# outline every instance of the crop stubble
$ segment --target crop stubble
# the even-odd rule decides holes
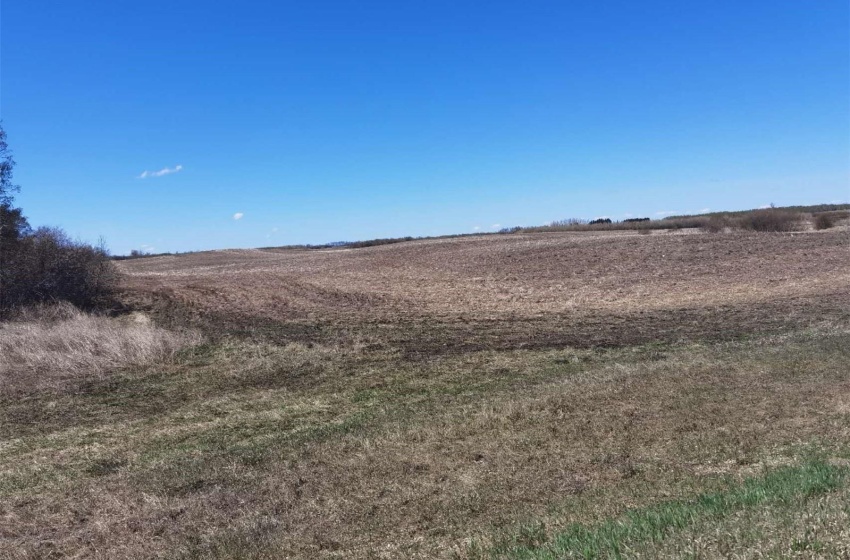
[[[137,305],[156,307],[164,314],[192,318],[211,327],[280,341],[327,342],[357,336],[399,348],[410,357],[484,349],[617,346],[649,342],[704,338],[725,339],[757,332],[777,332],[790,328],[846,320],[850,314],[850,237],[845,229],[824,232],[787,234],[732,233],[728,234],[657,233],[644,237],[631,232],[526,234],[421,241],[359,249],[221,251],[126,261],[121,266],[129,275],[129,298]]]

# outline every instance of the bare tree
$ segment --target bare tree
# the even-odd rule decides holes
[[[21,189],[11,181],[15,163],[7,144],[5,132],[0,125],[0,316],[13,308],[39,302],[65,300],[79,307],[92,306],[109,296],[117,280],[117,271],[110,260],[104,244],[94,247],[85,243],[72,241],[61,229],[43,227],[33,232],[20,208],[13,207],[14,195]]]

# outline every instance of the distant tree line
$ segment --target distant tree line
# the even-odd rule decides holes
[[[522,233],[574,231],[634,230],[648,234],[652,230],[673,230],[689,228],[697,228],[709,232],[719,232],[729,230],[742,230],[766,232],[784,232],[805,229],[810,222],[814,229],[821,230],[831,228],[841,221],[850,218],[850,204],[823,204],[809,206],[773,207],[742,211],[716,212],[692,215],[671,216],[659,219],[641,218],[630,218],[615,222],[609,218],[599,218],[591,220],[572,218],[554,221],[547,225],[526,227],[518,226],[501,229],[499,233]]]
[[[81,308],[90,308],[106,301],[116,286],[118,275],[103,244],[96,246],[72,240],[61,229],[47,227],[31,228],[21,209],[14,205],[14,196],[20,189],[13,181],[14,160],[7,144],[5,131],[0,124],[0,319],[16,308],[40,302],[67,301]]]

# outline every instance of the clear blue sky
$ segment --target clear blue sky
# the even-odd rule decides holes
[[[115,254],[141,247],[164,251],[324,242],[390,236],[446,234],[572,218],[655,216],[664,213],[850,200],[850,15],[847,0],[789,1],[426,2],[7,0],[1,4],[0,114],[18,164],[15,178],[23,189],[17,200],[34,225],[54,224],[88,241],[103,235]]]

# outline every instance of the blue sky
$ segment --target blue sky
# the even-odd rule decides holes
[[[571,218],[658,216],[664,213],[850,200],[850,9],[846,0],[715,2],[442,2],[74,1],[6,0],[0,14],[0,114],[17,162],[18,203],[34,225],[54,224],[87,241],[103,236],[115,254],[137,249],[175,251],[467,232]]]

